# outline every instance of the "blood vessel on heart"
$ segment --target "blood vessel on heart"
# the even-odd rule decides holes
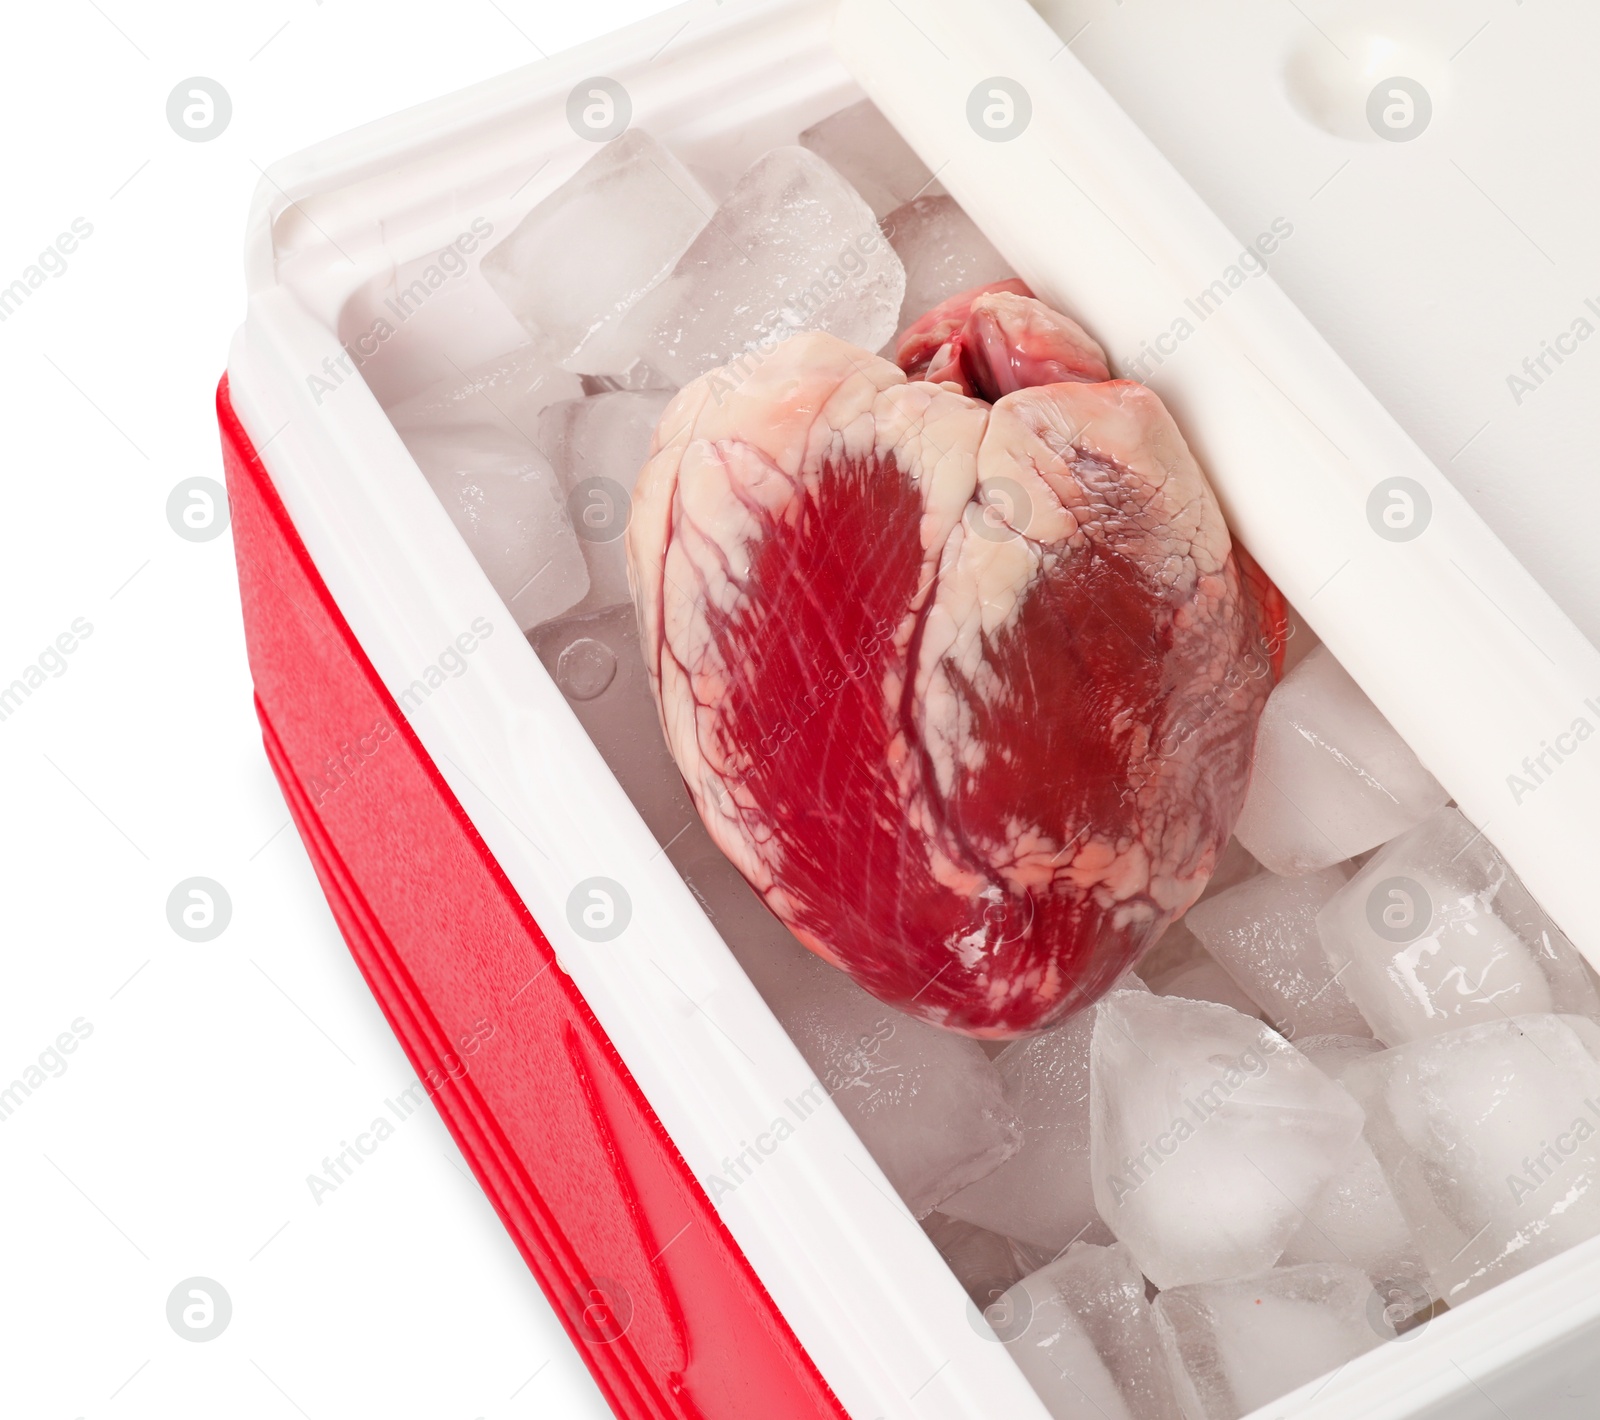
[[[649,673],[670,748],[712,837],[796,937],[884,1001],[955,1031],[1000,1038],[1048,1027],[1096,999],[1203,890],[1244,801],[1257,719],[1282,661],[1284,602],[1230,535],[1213,492],[1160,399],[1140,384],[1110,378],[1101,349],[1081,328],[1010,281],[948,300],[906,331],[896,364],[823,334],[794,335],[737,378],[718,370],[687,385],[666,409],[638,484],[628,535],[629,570]]]

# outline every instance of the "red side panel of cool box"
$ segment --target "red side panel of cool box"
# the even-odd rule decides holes
[[[325,587],[232,407],[224,378],[218,409],[249,659],[267,754],[348,946],[429,1095],[617,1415],[630,1420],[832,1420],[845,1414],[737,1246],[535,923],[384,687]]]

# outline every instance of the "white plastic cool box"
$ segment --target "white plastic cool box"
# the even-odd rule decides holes
[[[479,616],[505,624],[505,611],[380,407],[442,377],[441,348],[464,368],[526,339],[475,270],[451,278],[383,341],[365,340],[384,304],[477,220],[501,236],[595,152],[567,123],[567,97],[581,79],[605,75],[627,89],[634,118],[702,173],[734,175],[766,149],[868,93],[1026,280],[1124,358],[1163,333],[1242,248],[1023,0],[709,0],[328,142],[273,167],[259,188],[248,235],[249,312],[228,358],[232,403],[335,602],[394,696]],[[1600,952],[1600,901],[1589,887],[1600,797],[1600,750],[1573,756],[1535,792],[1514,800],[1506,778],[1600,696],[1600,658],[1272,282],[1259,277],[1217,310],[1151,378],[1209,472],[1235,529],[1306,619],[1590,959]],[[814,1076],[740,970],[522,637],[496,636],[477,645],[470,671],[406,714],[412,728],[552,945],[697,1178],[708,1185]],[[1044,1410],[841,1116],[826,1106],[736,1189],[712,1194],[720,1215],[836,1395],[854,1417],[1045,1417]],[[1596,1414],[1600,1395],[1600,1238],[1509,1282],[1260,1413],[1323,1420]],[[636,917],[652,924],[651,962],[581,940],[565,923],[570,886],[594,874],[627,881]],[[998,77],[1021,89],[1029,117],[1015,138],[995,142],[969,120],[969,99]],[[1395,542],[1374,529],[1395,478],[1432,508],[1421,536]]]

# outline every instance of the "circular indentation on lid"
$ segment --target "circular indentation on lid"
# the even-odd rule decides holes
[[[1432,16],[1411,12],[1396,16],[1392,5],[1361,0],[1318,15],[1317,25],[1307,24],[1290,49],[1284,68],[1285,89],[1293,106],[1307,121],[1338,137],[1361,142],[1405,142],[1422,136],[1450,93],[1448,55],[1461,44],[1460,21],[1442,13]]]
[[[567,645],[559,655],[556,668],[556,681],[564,695],[573,700],[585,701],[594,699],[603,693],[613,681],[617,668],[616,655],[602,642],[590,637],[580,637]]]

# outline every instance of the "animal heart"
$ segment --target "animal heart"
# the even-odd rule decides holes
[[[1283,600],[1231,539],[1212,490],[1160,400],[1140,384],[1110,379],[1101,349],[1081,329],[1010,282],[947,301],[907,331],[897,365],[820,333],[793,336],[736,383],[731,369],[695,380],[666,409],[638,484],[628,538],[629,567],[650,677],[671,751],[711,835],[792,933],[882,1001],[974,1036],[1003,1037],[1047,1027],[1094,1000],[1198,897],[1227,841],[1246,790],[1257,719],[1282,659]]]

